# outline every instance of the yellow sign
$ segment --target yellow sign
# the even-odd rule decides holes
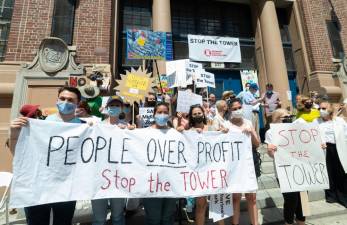
[[[149,81],[149,78],[147,77],[139,76],[131,73],[127,75],[126,84],[127,87],[129,88],[143,90],[147,90]]]
[[[119,91],[121,96],[131,103],[141,100],[145,100],[145,98],[148,94],[148,92],[152,92],[152,85],[154,86],[153,82],[155,79],[151,77],[151,73],[148,73],[140,67],[138,70],[131,68],[131,71],[126,71],[125,75],[121,74],[121,80],[117,80],[118,85],[115,89]]]

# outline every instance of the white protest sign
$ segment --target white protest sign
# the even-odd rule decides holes
[[[329,187],[329,183],[324,152],[321,147],[321,139],[318,126],[317,124],[307,124],[293,123],[291,124],[271,124],[271,128],[273,137],[273,144],[277,146],[277,150],[275,154],[275,159],[276,169],[278,176],[282,193],[289,192],[295,192],[328,189]]]
[[[189,59],[182,59],[184,60],[180,60],[170,61],[166,62],[166,72],[169,77],[170,75],[170,81],[168,81],[168,86],[169,88],[176,87],[185,87],[192,84],[196,77],[200,75],[200,71],[202,70],[202,64],[193,62],[190,62]]]
[[[215,88],[215,78],[213,73],[207,72],[204,70],[203,69],[200,73],[200,75],[196,80],[196,87],[200,88],[207,87]]]
[[[23,127],[16,147],[13,168],[14,177],[12,184],[10,203],[11,207],[18,208],[34,205],[57,202],[106,198],[138,198],[169,197],[180,198],[190,196],[204,196],[214,194],[247,192],[258,189],[254,170],[251,141],[249,137],[239,132],[230,132],[225,134],[220,132],[210,132],[198,133],[194,130],[181,133],[173,129],[164,130],[149,128],[130,130],[124,130],[112,125],[98,124],[94,125],[44,121],[31,119],[28,126]]]
[[[178,91],[177,104],[176,112],[183,112],[188,113],[191,105],[195,105],[197,104],[202,105],[202,96],[200,95],[195,94],[188,90],[186,91]]]
[[[188,35],[188,39],[189,57],[192,60],[197,61],[220,62],[228,62],[241,63],[241,53],[239,40],[238,38],[224,37],[210,36],[192,35]]]
[[[232,194],[217,194],[219,195],[214,195],[210,196],[209,209],[209,218],[213,220],[213,222],[216,222],[232,216],[233,216]]]
[[[154,108],[152,107],[140,107],[139,109],[139,113],[143,129],[144,128],[151,126],[154,121],[153,112],[154,112]]]
[[[194,79],[195,81],[196,79],[196,78],[200,76],[200,71],[203,70],[202,64],[200,63],[190,62],[188,61],[186,66],[187,80],[187,84],[192,84]]]

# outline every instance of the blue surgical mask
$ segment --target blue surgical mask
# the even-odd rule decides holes
[[[121,107],[108,107],[108,115],[112,117],[116,117],[119,116],[119,115],[122,111]]]
[[[123,112],[126,114],[130,113],[130,107],[127,107],[123,109]]]
[[[58,101],[56,104],[57,107],[59,112],[62,114],[66,115],[75,113],[75,109],[77,108],[77,105],[73,103],[65,101]]]
[[[155,122],[156,124],[160,126],[166,126],[169,119],[169,115],[167,114],[157,114],[154,116]]]

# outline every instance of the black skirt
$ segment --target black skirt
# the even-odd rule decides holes
[[[325,193],[326,201],[330,203],[335,203],[333,202],[339,203],[347,208],[347,175],[344,170],[339,158],[338,153],[336,148],[336,144],[327,143],[326,154],[326,160],[328,176],[329,176],[330,189],[326,190]]]

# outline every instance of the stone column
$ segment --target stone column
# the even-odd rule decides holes
[[[282,103],[282,107],[286,108],[291,106],[291,102],[287,99],[287,91],[290,90],[289,85],[288,77],[284,54],[276,11],[274,0],[261,0],[259,4],[259,12],[261,31],[262,41],[263,45],[265,62],[267,77],[268,82],[272,83],[275,91],[279,92],[280,96],[280,99]]]
[[[152,11],[152,23],[153,31],[170,32],[171,32],[171,17],[170,0],[153,0]],[[166,61],[157,61],[158,64],[159,74],[164,74],[166,73],[165,62]],[[155,65],[153,65],[153,71],[155,76],[157,76],[156,71]]]

